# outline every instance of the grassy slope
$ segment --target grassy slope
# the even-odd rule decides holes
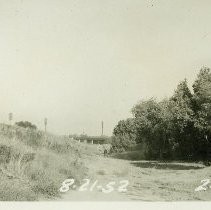
[[[64,180],[68,178],[74,178],[77,184],[87,174],[87,170],[82,161],[83,157],[90,149],[86,146],[82,145],[77,142],[61,137],[48,134],[45,136],[43,132],[39,131],[35,131],[18,127],[0,124],[0,201],[13,201],[15,200],[22,201],[46,199],[60,195],[58,190]]]

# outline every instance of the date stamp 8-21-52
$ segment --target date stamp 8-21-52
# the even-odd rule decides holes
[[[62,185],[59,189],[59,191],[63,193],[67,192],[71,189],[81,191],[79,192],[87,191],[91,192],[95,190],[93,189],[96,189],[104,193],[109,193],[115,190],[116,190],[119,192],[126,192],[127,190],[127,186],[129,185],[129,181],[127,180],[122,180],[118,182],[118,183],[114,181],[108,182],[105,186],[105,187],[100,184],[98,184],[98,180],[96,180],[91,184],[90,182],[92,181],[89,179],[83,179],[84,183],[79,186],[75,185],[75,180],[73,179],[66,179],[62,184]]]

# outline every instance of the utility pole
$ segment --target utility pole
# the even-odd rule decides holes
[[[8,117],[9,121],[10,126],[13,119],[13,113],[9,113]]]
[[[46,134],[47,128],[47,118],[45,118],[44,121],[45,130],[45,134]]]
[[[102,134],[101,134],[103,137],[104,133],[104,122],[102,120],[101,124],[102,128]]]

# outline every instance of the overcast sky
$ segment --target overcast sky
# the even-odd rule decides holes
[[[133,105],[141,99],[154,96],[160,98],[171,95],[179,81],[186,77],[191,85],[197,73],[202,66],[211,67],[211,1],[207,0],[153,0],[21,0],[0,0],[0,122],[8,123],[8,113],[12,112],[14,116],[14,121],[27,120],[36,124],[39,128],[43,129],[43,118],[48,117],[48,130],[54,133],[61,134],[76,133],[80,134],[84,132],[90,135],[101,135],[101,121],[104,120],[105,128],[105,134],[111,135],[113,127],[120,120],[131,116],[130,111]]]

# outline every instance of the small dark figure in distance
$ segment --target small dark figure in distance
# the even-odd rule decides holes
[[[108,153],[107,149],[104,149],[104,156],[105,158],[108,154]]]

